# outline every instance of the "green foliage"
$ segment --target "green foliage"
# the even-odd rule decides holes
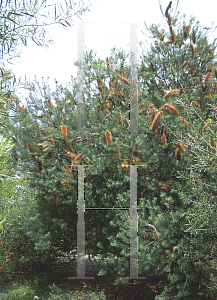
[[[162,276],[168,279],[163,292],[157,299],[189,297],[195,285],[203,292],[216,294],[216,283],[213,279],[216,274],[216,212],[215,207],[216,181],[215,171],[216,157],[216,120],[212,110],[216,110],[216,75],[205,81],[205,77],[212,66],[214,75],[214,55],[215,45],[208,45],[206,36],[190,21],[190,33],[183,32],[183,25],[177,24],[178,18],[166,18],[173,25],[176,37],[172,43],[168,43],[161,38],[159,27],[151,26],[150,31],[155,40],[150,52],[142,56],[138,74],[139,89],[138,102],[138,136],[129,135],[129,86],[120,80],[115,82],[117,73],[126,78],[130,76],[128,67],[118,65],[115,69],[110,67],[88,68],[85,74],[88,80],[85,90],[85,135],[76,135],[78,104],[74,98],[78,91],[75,80],[65,88],[58,84],[55,93],[44,83],[42,89],[37,81],[25,86],[29,91],[27,107],[16,111],[12,124],[7,130],[12,132],[17,141],[16,148],[23,163],[23,169],[28,170],[28,187],[34,191],[34,213],[20,230],[24,230],[36,252],[38,260],[45,254],[43,262],[50,259],[56,248],[66,252],[75,248],[77,239],[77,165],[82,164],[89,165],[85,170],[85,206],[94,210],[85,210],[85,253],[96,255],[101,252],[103,259],[112,253],[123,259],[122,263],[129,260],[129,227],[130,217],[129,210],[111,210],[115,208],[129,208],[130,200],[130,174],[122,162],[135,164],[137,154],[132,156],[136,142],[138,146],[138,157],[143,166],[138,166],[137,201],[138,208],[139,264],[139,273],[148,276]],[[107,268],[100,270],[99,275],[119,273],[115,284],[123,283],[122,276],[127,276],[124,269],[118,262],[113,270]],[[128,63],[128,56],[114,48],[109,58],[111,65]],[[104,60],[96,60],[91,52],[85,54],[85,65],[102,64]],[[156,130],[152,128],[155,113],[162,112],[156,124]],[[111,132],[112,139],[110,146],[105,135],[107,129]],[[76,162],[75,157],[82,153],[83,161]],[[171,32],[162,31],[166,38],[171,39]],[[63,135],[61,129],[64,124],[67,129],[67,135]],[[116,122],[122,112],[123,124]],[[166,144],[161,140],[165,129]],[[210,127],[203,129],[207,120]],[[177,89],[179,93],[166,94]],[[23,254],[20,261],[27,261]],[[192,50],[192,38],[196,51]],[[111,92],[109,82],[115,91]],[[98,211],[103,207],[111,209]],[[185,66],[181,64],[189,59]],[[195,32],[196,39],[191,35]],[[197,77],[200,84],[196,84]]]

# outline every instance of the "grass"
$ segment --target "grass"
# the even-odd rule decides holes
[[[3,290],[0,294],[0,299],[15,300],[29,300],[33,299],[46,300],[76,300],[93,299],[97,300],[98,299],[105,300],[106,298],[103,291],[99,293],[95,293],[90,292],[86,293],[79,291],[74,292],[76,293],[70,292],[66,292],[58,287],[55,283],[47,286],[47,282],[48,280],[45,274],[40,277],[34,276],[28,279],[24,279],[22,283],[14,283],[9,286]]]

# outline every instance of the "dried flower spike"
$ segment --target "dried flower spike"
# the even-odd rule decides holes
[[[119,125],[123,126],[123,115],[120,111],[119,113],[119,116],[117,118],[117,125]]]
[[[110,114],[106,109],[104,109],[104,113],[107,115]]]
[[[204,80],[205,82],[209,80],[212,74],[212,72],[208,72],[206,75]]]
[[[115,77],[119,79],[128,85],[130,85],[130,83],[128,79],[124,77],[123,78],[120,74],[116,74]]]
[[[182,117],[178,120],[184,124],[188,124],[188,122]]]
[[[195,48],[191,42],[189,47],[194,55],[195,52]]]
[[[80,162],[83,158],[84,157],[82,153],[79,153],[79,155],[78,153],[74,159],[74,162]]]
[[[165,100],[166,99],[170,97],[171,96],[176,95],[180,93],[180,90],[176,89],[174,89],[170,91],[164,95]]]
[[[172,1],[170,1],[166,9],[165,14],[166,18],[168,15],[168,11],[171,7],[172,3]]]
[[[169,103],[167,103],[164,105],[166,109],[171,111],[173,114],[178,115],[179,114],[179,110]]]
[[[199,109],[201,109],[200,105],[197,101],[193,101]]]
[[[181,161],[182,159],[182,157],[179,152],[179,148],[176,148],[175,152],[175,156],[176,160],[177,160]]]
[[[151,130],[155,130],[157,125],[157,122],[161,114],[161,112],[158,112],[155,117],[152,123],[151,124],[151,128],[150,126]]]
[[[112,136],[110,131],[108,130],[105,131],[105,136],[107,147],[110,147],[112,140]]]

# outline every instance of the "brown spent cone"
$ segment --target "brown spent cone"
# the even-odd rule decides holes
[[[105,131],[105,136],[107,147],[110,147],[112,140],[112,135],[110,131],[108,130]]]
[[[121,159],[121,155],[119,150],[117,151],[115,151],[115,157],[119,157],[119,159]]]
[[[195,85],[199,85],[200,83],[200,81],[196,76],[195,81]]]
[[[108,100],[107,101],[107,107],[108,109],[112,109],[112,102]]]
[[[142,108],[144,109],[139,110],[138,114],[141,115],[141,114],[145,114],[146,113],[146,109]]]
[[[55,141],[54,143],[53,136],[51,135],[48,136],[48,141],[51,145],[55,146]]]
[[[137,164],[142,164],[142,162],[139,158],[135,157],[132,157],[132,160]]]
[[[179,120],[180,122],[184,124],[188,124],[188,123],[182,116]]]
[[[206,75],[204,80],[205,82],[209,80],[212,74],[212,72],[208,72]]]
[[[182,157],[179,152],[179,148],[176,148],[175,152],[175,156],[176,160],[177,160],[181,161],[182,159]]]
[[[171,96],[176,95],[180,93],[180,90],[178,89],[174,89],[170,91],[164,95],[165,100],[166,99],[170,97]]]
[[[194,30],[192,33],[192,38],[194,45],[196,42],[196,32]]]
[[[217,78],[217,70],[214,66],[213,70],[215,75],[215,78]]]
[[[187,64],[188,60],[186,60],[186,62],[185,60],[179,68],[180,69],[181,69]]]
[[[67,151],[73,151],[73,148],[71,142],[67,142],[65,139],[64,141],[67,148]]]
[[[135,143],[135,146],[132,151],[133,156],[134,156],[138,157],[139,153],[139,147],[138,143]]]
[[[191,43],[190,44],[189,48],[190,48],[193,54],[194,54],[196,50],[195,49],[194,45]]]
[[[198,108],[201,109],[200,105],[197,101],[193,101]]]
[[[166,9],[165,14],[166,18],[168,15],[168,11],[171,7],[172,3],[172,1],[170,1]]]
[[[84,157],[82,153],[79,153],[79,155],[78,153],[74,159],[74,162],[80,162],[83,158]]]
[[[156,112],[159,110],[155,108],[155,110],[154,108],[151,116],[151,123],[152,123],[156,115]]]
[[[193,63],[191,62],[190,64],[189,73],[192,74],[194,73],[193,67]]]
[[[123,126],[123,115],[120,111],[119,113],[119,116],[117,118],[117,125],[119,125]]]
[[[98,112],[102,111],[101,106],[99,105],[97,105],[97,110]]]
[[[38,171],[41,172],[42,169],[43,171],[42,162],[44,160],[37,160],[38,167]]]
[[[162,113],[163,112],[158,112],[155,117],[152,123],[151,124],[151,128],[150,126],[151,130],[155,130],[157,125],[157,122]]]
[[[176,108],[171,104],[170,103],[166,103],[164,106],[166,110],[168,110],[172,112],[173,114],[178,115],[179,115],[179,110]]]

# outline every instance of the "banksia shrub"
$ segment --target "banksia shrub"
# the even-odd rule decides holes
[[[108,130],[105,131],[105,136],[107,147],[110,147],[112,140],[112,135],[110,131]]]
[[[68,136],[67,131],[67,127],[64,125],[61,126],[61,131],[63,136]]]

